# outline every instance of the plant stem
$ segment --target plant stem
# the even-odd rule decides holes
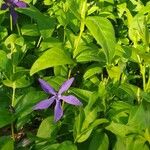
[[[12,107],[14,107],[15,99],[15,92],[16,86],[14,81],[13,84],[12,90],[13,88],[12,95],[12,104],[11,102]],[[12,138],[15,142],[15,136],[14,129],[14,125],[12,121],[11,126],[11,132]],[[11,14],[10,16],[10,27],[11,33],[13,30],[13,22]],[[15,72],[15,67],[13,64],[13,75]],[[13,53],[12,51],[11,53]]]
[[[37,47],[36,45],[37,49],[40,45],[42,38],[42,36],[40,36],[38,42],[37,43]]]
[[[77,42],[75,39],[74,46],[73,58],[75,58],[77,54],[77,49],[79,45],[80,40],[85,27],[85,21],[87,9],[87,0],[84,0],[82,4],[82,7],[80,13],[81,17],[80,15],[81,19],[80,30],[79,37],[78,35]]]
[[[66,30],[65,32],[66,28],[66,24],[64,27],[64,32],[63,41],[65,44],[66,36]]]
[[[15,98],[16,86],[15,82],[13,82],[13,87],[12,100],[12,107],[14,107],[15,103]]]
[[[140,64],[140,68],[142,76],[143,84],[143,88],[144,92],[146,89],[146,85],[145,72],[145,68],[146,70],[145,65]]]
[[[16,25],[19,36],[21,36],[21,32],[17,21]]]
[[[148,69],[148,80],[146,86],[146,92],[148,92],[149,92],[150,88],[149,90],[150,84],[150,66]],[[147,90],[148,90],[149,91],[147,91]]]
[[[13,31],[13,22],[11,14],[10,17],[10,30]]]
[[[70,68],[68,72],[68,80],[70,78],[72,69]]]
[[[15,137],[14,130],[14,125],[15,124],[11,123],[11,132],[13,141],[15,141]]]
[[[12,103],[11,104],[13,108],[15,105],[15,98],[16,88],[16,84],[14,80],[12,90],[13,90],[12,93]],[[14,129],[14,125],[12,121],[11,126],[11,131],[13,140],[15,141],[15,136]],[[15,65],[13,63],[13,74],[15,74]]]
[[[81,37],[84,30],[84,28],[85,24],[83,20],[81,22],[80,28],[80,32],[78,37],[76,41],[75,39],[74,47],[73,58],[75,58],[77,54],[77,48],[78,48]]]
[[[15,98],[16,86],[14,81],[13,83],[13,87],[12,100],[12,107],[14,107],[15,103]],[[15,141],[14,127],[13,121],[11,124],[11,131],[13,140]]]

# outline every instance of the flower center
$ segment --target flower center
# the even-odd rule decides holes
[[[55,100],[60,100],[61,99],[61,95],[57,94],[56,94],[55,98],[57,99]]]

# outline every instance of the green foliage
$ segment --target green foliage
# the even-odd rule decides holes
[[[18,16],[17,23],[13,25],[9,9],[4,10],[0,10],[0,150],[27,150],[108,150],[149,150],[150,144],[150,42],[150,3],[146,0],[131,0],[127,1],[123,0],[96,0],[30,0],[26,0],[27,8],[14,8]],[[34,106],[42,100],[50,98],[53,95],[43,92],[38,80],[40,78],[46,81],[57,91],[58,91],[63,82],[72,77],[76,78],[67,92],[62,94],[75,96],[84,104],[80,107],[74,106],[61,102],[63,112],[63,116],[60,121],[54,123],[54,115],[53,111],[55,103],[45,110],[33,110]],[[0,1],[0,8],[4,2]]]

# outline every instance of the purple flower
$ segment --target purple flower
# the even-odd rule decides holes
[[[16,12],[15,11],[15,7],[22,8],[26,8],[27,6],[28,5],[24,2],[19,0],[5,0],[5,1],[4,5],[3,3],[1,9],[4,10],[8,8],[9,8],[9,10],[13,20],[13,23],[16,24],[18,16]]]
[[[45,109],[51,106],[51,104],[55,102],[54,115],[54,119],[56,123],[63,115],[63,111],[62,109],[61,102],[62,100],[67,103],[74,105],[82,105],[82,104],[76,97],[72,95],[67,95],[69,96],[61,95],[69,89],[72,84],[74,80],[74,78],[70,78],[70,79],[64,82],[59,89],[59,90],[57,93],[48,83],[41,79],[39,79],[40,84],[43,90],[47,93],[52,95],[53,96],[47,99],[43,100],[37,104],[35,105],[33,109],[36,110],[41,109]]]

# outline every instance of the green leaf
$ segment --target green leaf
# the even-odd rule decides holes
[[[98,48],[91,47],[87,46],[81,46],[77,49],[76,56],[77,54],[76,59],[76,61],[79,62],[90,62],[92,61],[101,62],[105,60],[103,56],[103,54]],[[103,60],[102,58],[103,57]]]
[[[88,102],[89,98],[92,94],[92,92],[88,90],[81,89],[77,88],[73,88],[69,89],[69,91],[76,95],[78,97],[82,99],[87,102]]]
[[[94,107],[96,103],[99,99],[99,95],[98,92],[93,92],[90,96],[88,102],[88,103],[85,108],[86,109],[84,109],[87,114],[89,112],[87,111],[94,109]]]
[[[81,143],[87,140],[91,134],[93,129],[89,129],[91,130],[88,130],[82,134],[82,132],[79,136],[78,134],[76,141],[79,143]]]
[[[83,128],[82,131],[79,132],[76,137],[76,141],[80,143],[86,141],[88,139],[92,132],[94,128],[95,128],[99,125],[101,124],[108,123],[108,120],[103,118],[99,119],[97,119],[90,124],[86,129],[85,127],[83,131]],[[83,122],[84,124],[84,121]]]
[[[108,120],[104,118],[99,118],[101,119],[97,119],[92,123],[91,123],[88,129],[88,130],[93,129],[99,125],[102,124],[108,123],[109,121]]]
[[[109,144],[109,140],[107,134],[104,133],[100,131],[96,131],[92,138],[92,139],[89,146],[89,150],[108,150]]]
[[[82,127],[83,122],[85,118],[85,114],[83,109],[80,109],[80,113],[79,113],[77,117],[76,115],[74,126],[74,131],[73,129],[74,133],[73,131],[74,139],[77,140],[76,137],[77,139],[77,135],[79,135]]]
[[[8,35],[7,28],[6,28],[2,26],[0,26],[0,42],[2,40]]]
[[[57,150],[77,150],[77,148],[75,144],[74,144],[70,141],[66,141],[62,143],[58,146]]]
[[[16,34],[12,34],[10,35],[9,35],[5,41],[5,45],[9,48],[8,49],[12,48],[10,49],[14,52],[15,52],[14,48],[17,46],[15,45],[23,47],[22,46],[24,45],[24,41],[23,37],[20,36]]]
[[[57,47],[61,48],[63,44],[62,45],[62,41],[61,43],[57,38],[51,37],[47,38],[43,39],[43,40],[40,45],[39,50],[42,51],[55,47]]]
[[[6,86],[10,87],[14,87],[15,85],[15,88],[24,88],[30,86],[32,82],[31,81],[26,75],[23,75],[22,77],[14,81],[12,81],[8,79],[3,81],[3,84]]]
[[[0,10],[0,15],[5,13],[9,10]]]
[[[88,67],[83,77],[84,77],[85,80],[95,75],[96,74],[98,74],[102,72],[102,69],[99,64],[92,64],[92,65]]]
[[[39,29],[38,31],[38,26],[34,24],[28,24],[24,25],[21,29],[21,31],[22,35],[31,36],[40,36]]]
[[[9,137],[1,137],[0,140],[0,149],[3,150],[14,150],[14,144],[13,139],[12,139]]]
[[[148,48],[149,44],[149,38],[148,23],[147,19],[146,19],[149,13],[150,6],[148,3],[147,5],[141,8],[139,12],[135,15],[133,19],[131,19],[130,23],[128,28],[129,28],[128,34],[129,32],[129,38],[133,41],[135,45],[141,40],[142,40],[146,47],[147,46]],[[146,51],[146,48],[145,49]]]
[[[48,50],[42,54],[43,55],[39,57],[35,62],[31,68],[30,73],[30,75],[32,75],[37,72],[44,69],[51,67],[62,65],[69,64],[73,64],[73,62],[71,58],[66,54],[64,50],[57,48],[52,48]]]
[[[31,5],[29,5],[31,6],[24,9],[18,9],[16,10],[23,14],[27,15],[34,19],[37,23],[40,31],[43,37],[48,38],[46,37],[50,37],[54,29],[55,24],[55,20],[52,18],[51,18],[48,16],[43,15],[37,8]]]
[[[54,1],[52,0],[44,0],[44,5],[52,5]]]
[[[142,92],[141,95],[144,100],[150,103],[150,93],[144,92]]]
[[[125,137],[127,134],[132,133],[136,130],[134,128],[129,126],[130,125],[119,124],[121,123],[116,123],[112,121],[110,125],[105,128],[113,133],[118,136]]]
[[[134,91],[130,85],[131,84],[125,83],[124,83],[119,86],[120,94],[122,89],[126,94],[128,94],[132,100],[136,98],[136,95]]]
[[[63,82],[67,80],[67,79],[59,75],[57,76],[53,76],[42,78],[47,82],[57,91],[58,91],[60,87],[63,83]]]
[[[108,67],[107,66],[107,71],[109,75],[110,78],[116,80],[114,81],[119,81],[120,79],[121,74],[123,71],[123,67],[121,66],[114,66],[110,68]]]
[[[85,130],[86,129],[87,129],[90,124],[90,123],[94,122],[95,118],[96,120],[98,109],[98,107],[96,107],[92,110],[87,110],[89,111],[85,110],[85,119],[82,125],[81,131]]]
[[[133,137],[128,137],[126,140],[126,143],[127,143],[126,146],[127,144],[126,149],[124,150],[149,150],[149,145],[143,136],[136,136],[136,139],[135,136],[131,136]],[[124,143],[125,139],[122,139],[122,143],[123,141]],[[117,149],[115,150],[119,150],[121,149]]]
[[[133,106],[131,110],[129,118],[128,125],[132,126],[140,130],[141,129],[150,128],[150,116],[149,118],[150,114],[150,108],[149,110],[150,106],[150,103],[146,101],[143,100],[141,104],[138,106]]]
[[[1,128],[9,124],[13,121],[13,117],[11,113],[10,113],[8,109],[2,108],[0,110],[0,117],[1,115],[0,120],[0,128]]]
[[[68,68],[65,64],[64,66],[58,66],[54,67],[54,72],[55,76],[60,76],[67,77],[68,73]]]
[[[48,118],[44,119],[40,125],[39,130],[38,128],[37,136],[41,138],[54,138],[55,140],[55,135],[54,135],[56,131],[57,126],[58,125],[54,123],[54,118],[52,117],[46,117]]]
[[[8,61],[7,55],[4,51],[0,50],[0,69],[1,71],[5,70],[7,65]]]
[[[131,149],[127,149],[126,143],[126,139],[119,136],[117,136],[117,139],[113,150],[121,150],[119,149],[124,150],[129,150]],[[132,148],[132,150],[133,150],[133,149]]]
[[[29,119],[30,121],[30,114],[31,114],[33,110],[33,106],[40,101],[44,99],[46,99],[46,94],[42,91],[35,91],[30,89],[30,91],[26,94],[21,96],[16,99],[15,108],[18,119],[17,117],[17,127],[19,128],[23,126]]]
[[[57,150],[57,149],[60,144],[59,143],[51,144],[52,143],[48,144],[50,143],[47,143],[43,144],[37,144],[35,149],[38,150]]]
[[[107,62],[108,63],[110,63],[114,55],[115,51],[115,45],[116,43],[114,30],[112,25],[109,20],[108,20],[105,18],[100,17],[96,16],[89,16],[91,17],[87,17],[86,21],[86,25],[89,30],[94,38],[95,38],[97,42],[103,49],[106,56]]]

